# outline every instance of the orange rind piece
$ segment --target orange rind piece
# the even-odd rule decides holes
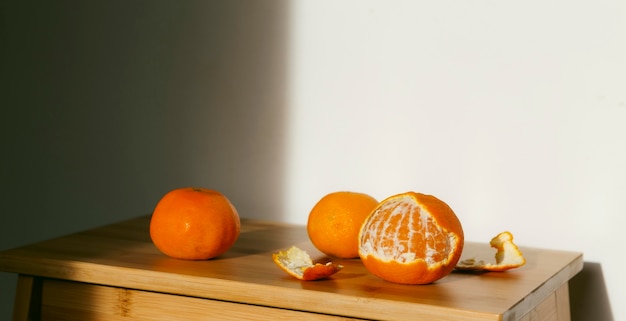
[[[520,250],[513,242],[513,236],[510,232],[505,231],[492,238],[490,245],[497,250],[495,255],[496,263],[487,263],[481,260],[478,261],[473,258],[460,261],[455,268],[458,270],[483,271],[504,271],[523,266],[527,262]]]
[[[279,267],[290,275],[300,280],[309,281],[324,279],[340,271],[344,266],[329,262],[325,264],[313,262],[309,254],[305,251],[295,246],[293,246],[287,250],[277,252],[272,255],[274,261]]]

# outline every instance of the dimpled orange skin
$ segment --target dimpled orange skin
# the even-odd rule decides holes
[[[433,196],[414,192],[408,192],[392,196],[382,201],[379,205],[366,220],[359,234],[359,254],[364,265],[371,273],[387,281],[403,284],[428,284],[443,278],[451,272],[460,258],[464,244],[464,236],[461,224],[457,217],[447,204]],[[404,248],[405,252],[399,251],[394,259],[383,258],[371,251],[383,251],[392,252],[400,248]],[[396,256],[410,252],[415,253],[415,259],[404,262]],[[434,262],[428,263],[424,258],[428,252]],[[425,216],[419,216],[423,212],[428,214]],[[406,246],[412,249],[406,251]]]
[[[207,260],[223,254],[234,244],[240,233],[240,219],[237,211],[228,199],[220,192],[204,188],[188,187],[173,190],[164,195],[155,208],[152,215],[150,225],[150,236],[155,246],[163,253],[174,258],[189,260]]]
[[[309,215],[307,225],[307,230],[310,240],[317,249],[323,253],[332,257],[349,259],[354,258],[358,258],[358,234],[362,224],[366,218],[379,202],[370,195],[363,193],[344,191],[340,191],[327,194],[318,201],[312,209]]]

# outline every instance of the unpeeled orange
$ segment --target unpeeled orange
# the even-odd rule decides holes
[[[162,252],[167,255],[175,258],[191,260],[204,260],[213,258],[226,252],[236,241],[240,233],[240,219],[237,211],[226,196],[217,191],[204,188],[187,187],[173,190],[167,193],[160,199],[153,212],[150,223],[150,236],[155,246]]]
[[[460,221],[451,208],[443,201],[433,196],[412,192],[408,192],[389,197],[381,202],[372,212],[362,226],[358,238],[358,251],[364,265],[373,274],[387,281],[404,284],[426,284],[434,282],[448,275],[454,268],[460,257],[464,244],[464,235]]]
[[[326,195],[319,200],[314,206],[310,212],[307,224],[307,230],[310,240],[317,249],[327,255],[339,258],[355,258],[359,257],[358,250],[357,237],[362,224],[370,213],[376,206],[379,202],[374,198],[368,194],[346,191],[338,191]]]

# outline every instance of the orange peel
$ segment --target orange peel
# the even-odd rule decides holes
[[[317,280],[326,278],[340,271],[344,266],[330,262],[325,264],[313,262],[309,254],[305,251],[295,246],[293,246],[286,250],[277,252],[272,255],[273,261],[284,271],[290,275],[300,280],[309,281]]]
[[[520,250],[513,242],[513,236],[510,232],[505,231],[492,238],[490,245],[497,250],[495,255],[496,263],[487,263],[481,260],[478,261],[473,258],[463,260],[458,263],[456,267],[457,270],[488,271],[504,271],[523,266],[527,262]]]

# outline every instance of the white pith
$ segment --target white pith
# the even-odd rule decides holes
[[[408,196],[387,201],[370,216],[362,228],[359,250],[362,256],[372,255],[382,261],[395,261],[401,263],[409,263],[423,257],[426,264],[430,265],[446,263],[450,258],[456,245],[456,235],[448,232],[438,226],[430,214],[413,201],[411,197]],[[441,260],[436,261],[437,248],[428,240],[432,240],[432,233],[428,230],[428,226],[437,228],[439,233],[446,234],[447,238],[445,246],[447,255]],[[416,233],[424,235],[426,242],[424,253],[416,253],[415,244],[399,241],[398,236],[399,231],[404,228],[410,228],[408,232],[408,239],[413,239]],[[401,223],[397,225],[393,231],[384,237],[376,237],[374,231],[391,230],[391,222],[395,219],[400,219]],[[379,213],[392,211],[387,220],[382,220]],[[412,226],[418,222],[420,230],[413,230]]]
[[[305,270],[313,265],[312,259],[308,253],[294,246],[290,248],[285,252],[281,252],[282,255],[279,255],[278,258],[281,264],[298,275],[299,277],[303,276]]]

